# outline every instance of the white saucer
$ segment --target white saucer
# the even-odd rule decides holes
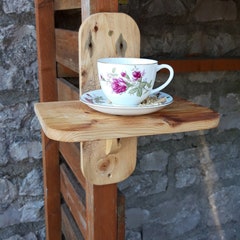
[[[131,116],[136,115],[142,115],[152,113],[157,111],[165,107],[173,102],[173,97],[165,93],[161,92],[158,94],[158,98],[166,98],[165,102],[161,103],[157,103],[140,105],[131,107],[113,105],[106,97],[100,88],[99,90],[90,91],[85,93],[81,96],[80,101],[87,105],[91,108],[100,112],[115,115],[127,115]]]

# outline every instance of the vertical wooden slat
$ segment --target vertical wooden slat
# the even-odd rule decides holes
[[[54,20],[53,1],[45,0],[35,0],[36,25],[38,58],[38,73],[39,81],[40,101],[52,101],[57,100],[56,73],[55,52],[54,27]],[[60,198],[60,183],[59,164],[58,143],[49,139],[42,133],[43,162],[44,182],[45,206],[46,234],[46,239],[51,240],[61,240],[61,221]]]
[[[88,239],[95,240],[113,240],[117,239],[117,188],[116,184],[105,185],[99,186],[93,185],[87,182],[86,187],[86,203],[87,213]]]
[[[117,185],[115,184],[97,186],[90,183],[86,181],[86,203],[87,225],[87,232],[88,236],[87,239],[96,240],[112,240],[117,239],[118,230],[117,213]],[[88,0],[86,1],[82,1],[82,22],[90,15],[99,12],[118,12],[118,0]]]
[[[85,0],[87,1],[82,1],[82,21],[92,14],[99,12],[118,12],[118,1],[116,0]]]

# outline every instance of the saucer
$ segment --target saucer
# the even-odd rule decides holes
[[[106,97],[100,88],[99,90],[90,91],[85,93],[81,96],[80,101],[87,105],[91,108],[97,111],[104,113],[115,115],[126,115],[124,116],[142,115],[152,113],[160,110],[173,102],[173,97],[168,94],[161,92],[156,95],[158,99],[165,98],[165,101],[161,103],[140,104],[136,106],[125,106],[113,105]]]

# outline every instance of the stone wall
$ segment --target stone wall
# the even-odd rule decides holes
[[[44,206],[43,197],[42,170],[41,161],[41,146],[40,127],[33,111],[33,104],[38,101],[38,86],[37,71],[36,48],[36,37],[35,26],[34,5],[33,1],[23,0],[13,0],[15,1],[2,0],[0,3],[0,102],[0,207],[0,239],[9,239],[13,240],[18,239],[44,239],[45,237],[43,210]]]
[[[222,114],[219,128],[206,131],[147,137],[140,137],[138,143],[138,160],[136,170],[132,176],[118,185],[126,196],[126,223],[128,240],[201,240],[233,240],[240,239],[240,171],[240,71],[226,72],[214,72],[177,74],[171,84],[163,91],[191,100],[196,103],[212,108]],[[240,1],[202,0],[196,1],[172,0],[174,1],[156,0],[140,1],[132,0],[125,11],[135,18],[140,28],[142,38],[141,53],[142,57],[150,57],[158,59],[196,57],[235,57],[240,56],[240,30],[239,25]],[[166,76],[159,74],[158,80]]]
[[[221,118],[219,128],[207,131],[140,137],[138,143],[138,161],[136,170],[130,178],[118,185],[126,197],[126,239],[139,240],[223,240],[233,240],[240,239],[240,149],[240,71],[216,72],[177,74],[171,85],[164,90],[170,94],[186,98],[220,112]],[[33,104],[38,101],[38,90],[34,5],[33,0],[1,0],[0,6],[0,137],[0,239],[44,239],[43,192],[41,158],[41,147],[40,128],[33,111]],[[129,4],[120,10],[131,14],[140,27],[142,39],[141,52],[142,57],[150,57],[158,59],[192,57],[213,57],[240,56],[240,0],[205,0],[129,0]],[[158,74],[158,80],[166,76]]]

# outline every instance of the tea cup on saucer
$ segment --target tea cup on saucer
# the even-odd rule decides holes
[[[109,100],[113,105],[122,106],[137,106],[149,96],[159,93],[163,89],[171,82],[174,76],[174,70],[170,65],[166,64],[160,64],[159,66],[156,60],[140,58],[102,58],[97,60],[98,74],[101,88],[104,94]],[[163,84],[158,87],[154,89],[153,88],[155,82],[157,71],[166,68],[169,72],[169,77]]]

